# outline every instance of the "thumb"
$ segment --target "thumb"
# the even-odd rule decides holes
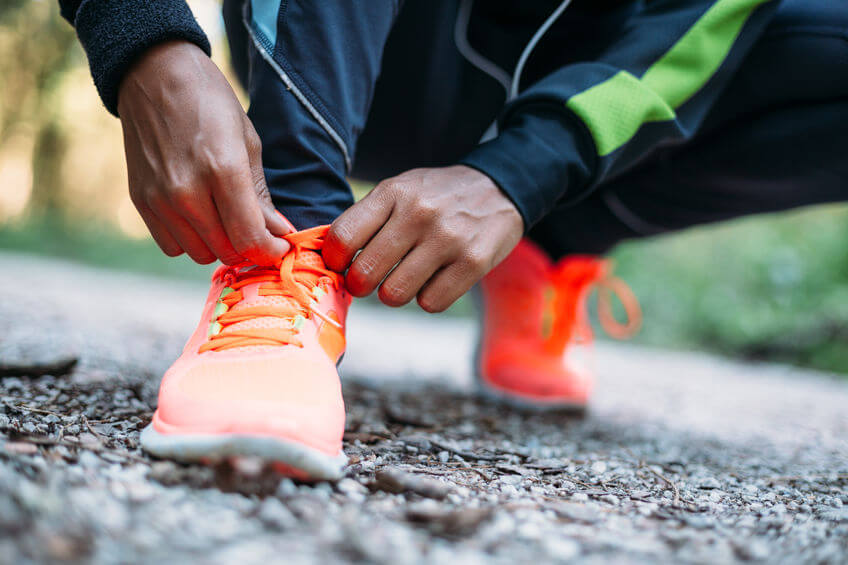
[[[261,150],[261,143],[258,136],[250,121],[245,115],[245,132],[246,144],[253,183],[265,221],[266,228],[273,236],[280,237],[296,231],[295,227],[277,210],[273,204],[267,185],[262,163]]]
[[[271,234],[275,236],[280,237],[296,231],[296,229],[281,212],[277,211],[273,203],[263,177],[261,181],[261,185],[258,189],[259,200],[265,221],[266,227]]]

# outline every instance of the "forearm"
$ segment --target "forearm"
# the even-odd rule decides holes
[[[195,44],[208,54],[211,50],[208,40],[184,0],[162,0],[155,2],[144,0],[59,0],[62,15],[72,23],[87,54],[93,79],[105,106],[112,113],[117,115],[118,90],[125,74],[139,56],[152,46],[171,40],[185,40]]]

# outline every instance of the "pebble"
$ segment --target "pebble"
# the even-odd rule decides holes
[[[156,398],[157,377],[178,354],[184,335],[139,325],[132,349],[111,330],[86,341],[74,377],[3,378],[0,389],[12,409],[0,401],[0,435],[0,473],[0,563],[55,562],[60,555],[70,562],[191,562],[206,554],[221,562],[342,562],[361,561],[409,563],[628,562],[726,563],[739,560],[826,563],[845,562],[848,536],[848,494],[843,480],[845,453],[809,442],[800,458],[777,443],[736,444],[717,439],[706,442],[625,411],[611,419],[600,413],[585,419],[523,413],[481,402],[463,390],[417,378],[368,387],[354,375],[344,381],[349,426],[359,439],[345,446],[352,463],[338,483],[301,484],[262,473],[259,464],[227,471],[226,466],[181,465],[149,458],[138,449],[138,432],[148,423]],[[78,447],[36,446],[1,431],[9,428],[57,434],[61,425],[69,445],[78,437],[110,453],[98,453]],[[389,404],[433,427],[386,422],[384,406]],[[672,489],[640,466],[638,461],[649,462],[679,487],[681,504],[672,508]],[[16,301],[1,301],[0,319],[24,319],[6,314]],[[51,412],[25,413],[12,407],[22,402]],[[103,437],[92,435],[81,425],[83,413]],[[60,308],[31,309],[35,316],[46,316]],[[394,487],[385,481],[385,472],[397,473]],[[450,445],[464,454],[455,456],[438,445]],[[790,481],[768,482],[774,476],[795,477]]]
[[[280,500],[276,498],[270,497],[264,500],[259,508],[258,517],[265,524],[273,529],[281,531],[293,528],[298,524],[298,520],[290,510],[284,506]]]
[[[611,495],[605,495],[600,498],[600,500],[608,504],[615,506],[619,504],[620,500],[617,496],[613,495],[609,494]]]
[[[716,478],[712,477],[708,477],[703,479],[698,482],[698,488],[703,489],[717,489],[721,488],[721,484]]]
[[[599,474],[603,474],[607,469],[607,464],[603,461],[595,461],[590,468],[592,473]]]
[[[282,478],[277,487],[276,492],[277,496],[284,497],[284,498],[292,495],[297,492],[297,487],[293,481],[289,478]]]

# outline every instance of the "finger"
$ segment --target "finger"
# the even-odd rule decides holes
[[[206,245],[202,239],[185,219],[162,200],[155,200],[148,205],[165,226],[180,246],[194,261],[200,264],[208,264],[214,262],[217,257]]]
[[[222,225],[219,214],[209,193],[205,191],[199,191],[180,203],[179,211],[183,217],[193,229],[201,238],[208,248],[223,264],[234,265],[244,262],[244,258],[233,247]]]
[[[388,306],[397,307],[408,304],[428,281],[443,265],[449,255],[441,250],[421,245],[413,248],[392,271],[381,285],[378,294],[381,301]]]
[[[363,297],[374,291],[380,283],[411,249],[415,242],[415,238],[408,229],[404,229],[404,222],[397,219],[390,219],[366,245],[353,261],[345,278],[348,291],[354,296]]]
[[[331,269],[338,272],[343,272],[350,264],[357,252],[364,247],[388,220],[394,207],[394,200],[390,191],[382,190],[379,184],[374,190],[339,216],[330,227],[324,246],[322,254],[327,265]]]
[[[261,140],[247,117],[245,117],[244,122],[246,146],[250,166],[252,182],[260,204],[267,229],[274,236],[281,237],[297,230],[275,207],[268,189],[261,156]]]
[[[175,257],[184,253],[183,249],[169,231],[165,224],[159,220],[157,216],[150,209],[145,206],[137,206],[137,210],[145,223],[154,240],[163,252],[170,257]]]
[[[424,286],[419,293],[417,299],[418,303],[423,310],[432,313],[441,312],[445,310],[472,287],[486,272],[484,261],[473,257],[469,257],[454,262],[437,272]]]
[[[258,265],[276,265],[291,247],[283,238],[273,236],[266,226],[266,219],[263,213],[256,193],[252,185],[252,177],[246,159],[244,165],[220,172],[213,186],[213,196],[225,231],[236,252],[251,262]]]

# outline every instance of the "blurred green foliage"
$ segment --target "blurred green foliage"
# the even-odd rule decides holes
[[[652,344],[704,349],[752,359],[778,361],[848,373],[848,207],[840,204],[801,211],[745,219],[718,226],[703,227],[680,234],[620,246],[614,253],[618,274],[632,286],[643,306],[646,321],[638,341]]]
[[[616,274],[625,280],[639,297],[644,313],[644,327],[635,342],[668,347],[706,350],[746,359],[778,361],[848,374],[848,206],[832,205],[794,212],[743,219],[720,225],[701,227],[677,234],[626,243],[615,249]],[[78,226],[68,232],[56,222],[44,220],[0,229],[0,248],[47,254],[113,268],[193,279],[207,278],[211,268],[198,266],[183,256],[174,260],[163,255],[151,240],[131,240],[107,225]],[[472,315],[471,300],[464,299],[448,312],[458,316]]]

